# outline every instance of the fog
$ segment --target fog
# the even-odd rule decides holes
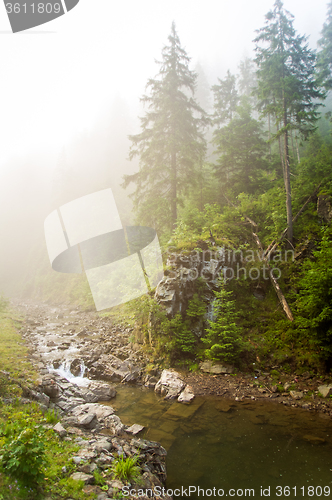
[[[12,35],[4,7],[0,8],[0,56],[2,72],[0,100],[0,129],[1,137],[0,160],[0,294],[21,295],[32,289],[26,286],[33,278],[38,265],[49,266],[43,234],[43,222],[47,215],[61,204],[94,191],[108,187],[112,188],[122,222],[128,224],[134,221],[130,200],[120,186],[124,174],[134,172],[138,167],[137,162],[128,162],[129,145],[128,135],[139,132],[139,117],[144,113],[139,101],[144,92],[147,80],[157,74],[159,68],[155,61],[159,59],[174,19],[182,45],[191,58],[191,68],[200,71],[200,92],[205,87],[205,98],[208,103],[207,89],[225,76],[227,69],[237,74],[239,62],[246,56],[253,57],[255,31],[264,25],[264,16],[273,5],[273,0],[214,0],[200,1],[130,0],[115,3],[108,0],[81,0],[77,6],[67,14],[37,29]],[[309,45],[315,49],[326,17],[326,0],[304,3],[299,0],[285,0],[284,5],[295,17],[294,25],[299,33],[309,35]]]

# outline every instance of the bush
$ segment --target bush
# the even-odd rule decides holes
[[[43,481],[44,476],[42,470],[46,460],[45,454],[44,431],[42,427],[38,425],[36,426],[30,418],[11,424],[6,424],[2,431],[2,435],[6,436],[5,443],[2,448],[1,463],[4,471],[23,485],[35,487]]]

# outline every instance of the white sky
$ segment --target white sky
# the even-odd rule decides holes
[[[159,69],[154,60],[159,59],[162,47],[166,44],[172,21],[175,21],[181,42],[192,59],[192,69],[198,60],[208,73],[217,74],[222,78],[229,67],[235,73],[238,63],[245,55],[252,56],[254,30],[264,26],[264,16],[273,4],[274,0],[80,0],[79,4],[66,15],[40,27],[12,35],[3,3],[0,7],[0,65],[1,69],[0,98],[0,173],[5,171],[9,160],[16,156],[23,157],[31,151],[56,154],[70,138],[90,129],[117,94],[127,100],[134,115],[148,78],[155,76]],[[314,49],[326,16],[326,0],[284,0],[284,5],[295,17],[295,27],[299,33],[310,35],[309,43]]]

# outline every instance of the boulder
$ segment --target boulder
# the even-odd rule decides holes
[[[161,377],[157,383],[155,387],[155,392],[160,393],[167,392],[165,397],[170,399],[174,398],[179,395],[182,390],[184,389],[185,385],[179,373],[172,369],[167,370],[163,370]]]
[[[332,395],[332,385],[320,385],[318,388],[318,390],[323,397],[325,398],[331,395]]]
[[[293,399],[297,400],[301,400],[299,399],[303,398],[303,394],[304,396],[303,392],[299,391],[290,391],[290,395]]]
[[[116,395],[116,389],[112,386],[111,385],[104,383],[92,382],[89,386],[89,390],[98,398],[97,401],[107,401],[115,397]]]
[[[61,424],[59,421],[53,428],[54,431],[62,438],[66,436],[67,435],[67,431],[65,429]]]
[[[92,484],[94,481],[94,476],[80,472],[75,472],[77,473],[73,473],[70,477],[75,480],[78,481],[83,481],[85,485],[86,484]]]
[[[108,442],[106,438],[105,439],[98,441],[97,442],[93,444],[93,449],[98,453],[99,453],[103,450],[110,451],[112,448],[112,444],[109,442]]]
[[[182,391],[178,398],[178,401],[185,404],[189,403],[193,400],[195,396],[193,392],[192,387],[188,385],[186,385],[185,389]]]

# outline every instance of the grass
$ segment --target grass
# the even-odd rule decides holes
[[[132,457],[127,457],[125,460],[122,456],[115,460],[112,466],[112,471],[117,478],[121,480],[127,481],[129,480],[134,482],[139,479],[140,475],[141,469],[137,464],[139,459],[139,455]]]
[[[23,320],[8,309],[4,311],[0,312],[0,370],[8,372],[11,377],[16,379],[24,384],[29,383],[33,383],[37,380],[38,376],[28,359],[28,350],[22,341],[21,335],[18,331]],[[0,397],[9,394],[18,396],[22,393],[20,387],[16,384],[10,383],[5,375],[0,374]]]

